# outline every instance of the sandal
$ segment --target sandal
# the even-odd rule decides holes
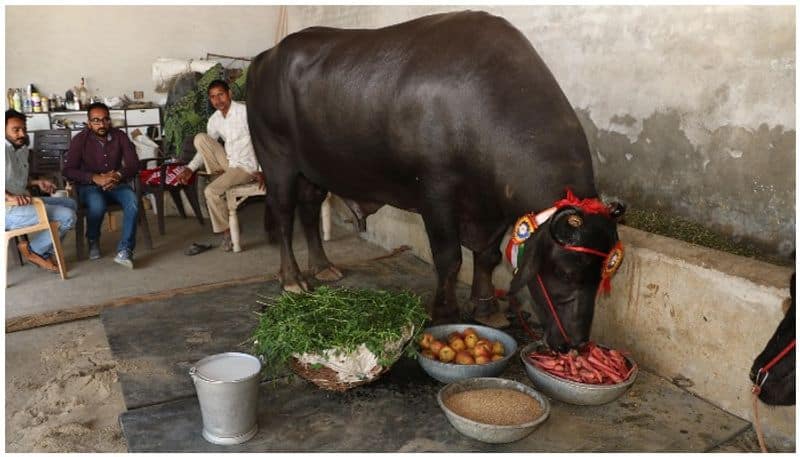
[[[229,252],[233,250],[233,243],[231,238],[230,235],[223,235],[222,241],[221,243],[221,247],[224,251]]]
[[[192,243],[184,252],[185,255],[190,256],[196,255],[205,251],[211,249],[212,246],[205,244],[196,243]]]

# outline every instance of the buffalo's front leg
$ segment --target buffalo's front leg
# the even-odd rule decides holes
[[[435,324],[459,322],[460,318],[460,312],[455,293],[456,283],[462,260],[458,226],[451,207],[446,204],[437,205],[428,203],[423,211],[423,218],[431,249],[434,264],[437,274],[437,286],[434,298],[429,307],[428,312]]]
[[[508,327],[510,323],[503,313],[499,311],[497,300],[494,293],[494,287],[492,281],[492,273],[503,257],[499,249],[500,239],[481,251],[474,252],[473,261],[474,265],[471,295],[471,300],[474,306],[473,319],[478,322],[496,328]]]
[[[321,205],[327,195],[327,191],[321,189],[300,176],[298,180],[298,209],[301,222],[307,242],[308,250],[308,267],[319,281],[336,281],[343,277],[342,272],[331,264],[324,251],[320,235],[320,215]]]
[[[267,196],[267,210],[272,209],[272,213],[277,216],[281,240],[281,263],[279,278],[285,291],[297,293],[308,291],[308,285],[302,276],[293,253],[292,246],[293,226],[296,203],[296,193],[295,184],[297,180],[297,175],[291,176],[285,176],[274,175],[271,191]]]

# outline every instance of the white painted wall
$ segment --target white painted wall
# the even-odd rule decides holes
[[[134,90],[144,90],[146,100],[158,101],[152,76],[152,63],[159,57],[200,59],[211,53],[242,57],[251,57],[273,45],[280,6],[6,6],[6,56],[5,69],[6,87],[23,87],[32,82],[45,94],[57,93],[63,96],[66,90],[78,85],[81,76],[86,76],[91,95],[104,97],[126,95],[132,99]]]

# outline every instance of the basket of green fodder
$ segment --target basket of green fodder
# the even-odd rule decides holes
[[[253,336],[254,352],[262,358],[265,369],[276,370],[287,364],[298,375],[324,389],[342,391],[374,381],[394,364],[404,351],[411,356],[417,356],[413,345],[407,345],[420,334],[427,316],[419,297],[409,292],[347,288],[337,288],[322,286],[311,293],[301,294],[285,293],[274,298],[260,301],[264,308]]]

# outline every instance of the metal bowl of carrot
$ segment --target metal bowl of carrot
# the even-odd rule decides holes
[[[549,358],[540,355],[545,348],[541,342],[533,342],[521,349],[520,357],[527,373],[535,387],[551,398],[574,405],[602,405],[615,400],[625,393],[634,383],[638,375],[638,366],[630,356],[616,352],[613,358],[609,356],[609,347],[596,345],[603,350],[600,355],[594,350],[582,354],[562,355],[557,358]]]

